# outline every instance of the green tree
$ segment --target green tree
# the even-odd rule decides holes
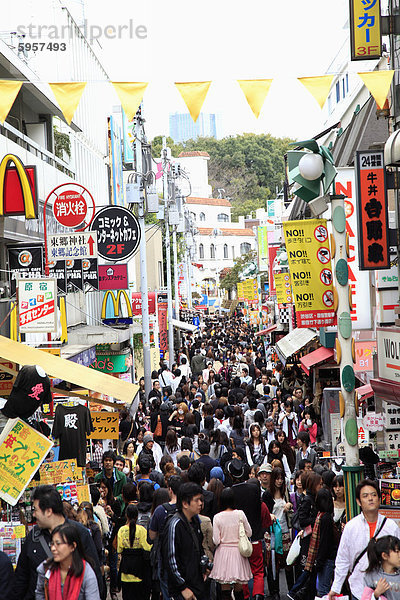
[[[235,259],[234,260],[234,265],[227,275],[220,281],[220,287],[221,287],[227,290],[231,289],[237,285],[241,281],[241,277],[242,273],[249,263],[255,261],[257,257],[257,252],[253,250]]]
[[[154,159],[159,159],[161,155],[162,145],[162,136],[157,136],[151,141],[152,149],[152,155]],[[183,145],[179,143],[176,145],[171,137],[166,138],[167,145],[171,150],[173,157],[177,158],[184,149]]]

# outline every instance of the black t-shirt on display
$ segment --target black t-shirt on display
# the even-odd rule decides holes
[[[78,466],[84,467],[86,463],[86,436],[94,431],[89,409],[83,405],[79,405],[74,407],[67,407],[59,404],[56,409],[52,433],[53,437],[60,440],[60,447],[59,460],[72,458],[76,458]]]
[[[8,418],[18,418],[26,419],[31,416],[41,405],[45,403],[49,404],[52,400],[52,394],[50,388],[50,379],[41,368],[34,365],[26,365],[22,367],[17,376],[11,393],[1,412]]]

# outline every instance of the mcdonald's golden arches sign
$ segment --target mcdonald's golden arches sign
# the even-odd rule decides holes
[[[37,219],[37,207],[38,197],[36,185],[36,166],[24,166],[20,158],[12,154],[6,154],[0,162],[0,216],[11,216],[24,215],[26,219]]]

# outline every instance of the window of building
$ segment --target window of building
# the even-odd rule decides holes
[[[236,247],[232,246],[232,258],[235,259],[235,248]]]
[[[348,94],[349,90],[349,83],[348,74],[346,74],[346,91]]]
[[[343,98],[344,98],[346,94],[345,84],[345,80],[343,77],[342,82],[342,94]]]
[[[217,218],[218,222],[227,222],[229,221],[229,217],[228,215],[224,213],[220,213]]]
[[[205,213],[201,212],[199,217],[200,219],[200,221],[205,221]]]
[[[195,222],[196,220],[196,213],[192,212],[190,212],[190,215]]]
[[[251,251],[251,247],[250,243],[241,243],[240,246],[240,250],[241,254],[246,254]]]
[[[226,244],[224,244],[224,250],[223,248],[224,254],[224,259],[227,259],[228,257],[228,245]]]
[[[211,259],[215,259],[215,248],[214,244],[211,244],[210,249],[210,257]]]
[[[336,102],[339,103],[340,101],[340,84],[339,80],[336,84]]]
[[[202,243],[200,243],[199,246],[199,257],[200,259],[204,259],[204,247]]]
[[[331,114],[332,112],[332,94],[333,93],[329,94],[328,99],[328,114]]]

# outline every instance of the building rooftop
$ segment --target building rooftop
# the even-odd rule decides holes
[[[182,152],[180,153],[178,158],[193,157],[203,157],[210,158],[210,156],[207,152],[203,151],[190,151],[186,152]]]
[[[230,201],[224,198],[211,198],[191,197],[187,197],[186,204],[197,205],[210,205],[217,206],[232,207]]]
[[[222,235],[227,236],[247,236],[247,237],[255,235],[252,229],[240,229],[226,228],[222,228],[218,227],[218,230],[221,231]],[[198,228],[199,235],[211,235],[215,228],[202,228]]]

